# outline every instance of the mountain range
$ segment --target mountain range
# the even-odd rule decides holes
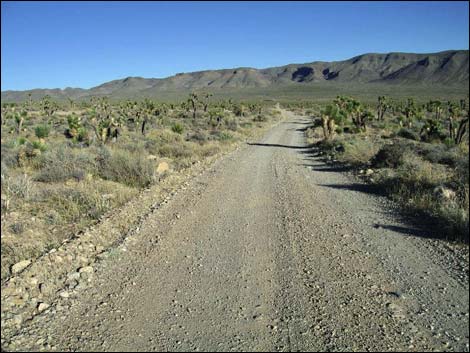
[[[425,87],[436,86],[461,88],[468,91],[469,81],[469,50],[451,50],[436,53],[422,54],[396,52],[383,54],[370,53],[357,56],[343,61],[327,62],[318,61],[304,64],[291,64],[283,66],[261,69],[245,67],[217,70],[209,70],[178,74],[165,78],[153,78],[131,77],[110,81],[89,89],[74,88],[56,89],[36,89],[24,91],[1,91],[1,101],[19,102],[28,99],[28,93],[35,100],[47,95],[60,100],[68,98],[76,100],[84,99],[94,96],[107,96],[113,99],[167,96],[172,93],[185,93],[193,91],[221,92],[247,89],[268,90],[286,87],[290,90],[302,89],[304,92],[308,87],[327,82],[331,85],[376,85],[421,86]]]

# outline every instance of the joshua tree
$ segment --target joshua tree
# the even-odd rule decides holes
[[[19,135],[22,129],[23,124],[26,118],[27,120],[28,116],[28,112],[24,109],[19,112],[15,112],[13,117],[14,117],[16,124],[16,131],[18,135]]]
[[[142,104],[141,107],[141,121],[142,119],[141,131],[142,135],[145,135],[146,131],[145,130],[146,125],[150,122],[155,118],[161,115],[162,109],[162,107],[158,106],[159,105],[153,102],[148,99],[145,99]]]
[[[367,130],[367,124],[366,126],[367,121],[371,119],[374,115],[373,114],[369,109],[366,109],[360,108],[354,116],[353,114],[353,122],[356,127],[360,130],[365,131]]]
[[[333,103],[340,109],[346,112],[348,103],[350,100],[351,99],[345,96],[337,96],[336,99],[333,100]]]
[[[29,110],[31,111],[33,107],[32,95],[33,94],[29,93],[28,94]]]
[[[122,117],[112,111],[112,109],[106,98],[96,98],[92,97],[92,108],[89,115],[89,119],[85,122],[92,127],[99,142],[105,144],[112,139],[117,139],[120,134],[122,123]]]
[[[469,125],[469,116],[467,111],[467,116],[462,119],[459,124],[455,137],[454,142],[458,145],[462,144],[466,135],[468,135]]]
[[[209,109],[209,124],[213,126],[216,124],[214,124],[214,120],[218,123],[215,125],[219,126],[221,121],[222,121],[223,115],[223,110],[219,108],[213,108]]]
[[[85,138],[86,132],[82,125],[81,118],[75,114],[73,112],[72,114],[67,116],[67,119],[68,127],[65,131],[64,134],[67,138],[71,138],[75,140],[81,140]]]
[[[1,120],[1,125],[5,125],[6,121],[10,119],[14,119],[14,114],[16,110],[16,107],[12,104],[7,103],[3,103],[2,106],[1,116],[2,122]]]
[[[449,101],[447,104],[448,119],[449,125],[449,137],[454,140],[455,140],[457,129],[454,125],[454,123],[456,119],[460,114],[460,109],[458,105]]]
[[[413,118],[414,118],[421,115],[420,114],[419,110],[416,106],[415,102],[413,98],[408,98],[406,103],[402,108],[402,114],[405,114],[404,115],[400,120],[400,125],[403,126],[404,122],[410,129],[413,125]]]
[[[189,99],[188,97],[188,102],[190,105],[193,111],[193,119],[195,120],[196,118],[197,106],[199,103],[199,98],[196,93],[191,93]]]
[[[235,116],[240,117],[245,116],[245,106],[242,104],[237,104],[231,103],[232,107],[232,110],[235,115]]]
[[[435,114],[435,118],[436,120],[440,120],[442,111],[443,110],[441,101],[436,100],[431,100],[426,104],[426,108],[428,112],[433,113]]]
[[[436,119],[432,118],[430,118],[426,120],[426,121],[420,132],[421,139],[425,141],[430,141],[434,139],[441,139],[442,131],[442,125],[440,121]]]
[[[70,107],[70,109],[73,109],[75,104],[74,100],[71,98],[66,99],[68,100]]]
[[[209,103],[209,98],[213,95],[209,93],[204,93],[202,97],[203,97],[202,106],[203,104],[203,111],[206,112],[207,112],[207,110]]]
[[[388,99],[384,96],[380,96],[378,97],[377,114],[377,119],[379,120],[383,120],[384,115],[387,110],[390,106],[389,107]]]
[[[466,99],[460,99],[459,104],[461,110],[464,111],[464,110],[467,111],[468,109],[468,103]]]
[[[340,109],[335,105],[329,104],[325,109],[321,111],[322,126],[325,140],[329,140],[333,138],[336,132],[336,122],[341,119],[342,119],[342,115]]]
[[[41,101],[41,107],[44,113],[48,119],[49,123],[52,123],[52,115],[57,111],[58,107],[57,103],[50,98],[50,96],[46,95]]]

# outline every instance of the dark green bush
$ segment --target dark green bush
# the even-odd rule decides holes
[[[411,129],[407,128],[402,128],[397,132],[397,136],[408,139],[416,141],[419,141],[420,139],[420,138],[419,134],[415,131]]]
[[[407,145],[396,143],[392,144],[384,145],[377,153],[372,160],[372,165],[377,168],[396,168],[401,165],[402,165],[403,161],[403,157],[405,153],[410,149]]]
[[[35,133],[36,137],[40,138],[44,138],[48,137],[50,132],[50,128],[48,125],[44,124],[43,124],[35,127]]]

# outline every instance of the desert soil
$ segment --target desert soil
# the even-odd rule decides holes
[[[94,265],[91,285],[58,300],[28,323],[4,346],[9,350],[150,351],[324,351],[352,350],[469,351],[469,325],[468,258],[458,258],[455,248],[429,237],[419,221],[405,222],[397,214],[396,207],[384,198],[369,193],[367,186],[321,162],[306,146],[303,130],[309,121],[286,111],[288,118],[272,129],[259,141],[232,152],[193,179],[167,203],[149,215],[134,234]]]

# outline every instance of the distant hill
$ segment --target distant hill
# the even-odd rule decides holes
[[[400,53],[376,54],[363,54],[344,61],[328,62],[315,62],[303,64],[291,64],[284,66],[262,69],[240,68],[182,73],[164,79],[131,77],[111,81],[90,89],[70,88],[62,89],[37,89],[25,91],[1,91],[1,101],[22,101],[27,99],[30,92],[33,99],[40,99],[46,95],[62,100],[67,98],[82,99],[94,96],[106,96],[113,98],[167,97],[177,93],[181,94],[191,91],[229,92],[244,89],[254,92],[282,90],[286,87],[291,91],[298,89],[304,92],[311,84],[312,88],[322,82],[332,85],[397,85],[401,87],[412,86],[430,87],[434,86],[461,88],[468,91],[469,79],[469,50],[453,50],[436,53],[424,54]]]

